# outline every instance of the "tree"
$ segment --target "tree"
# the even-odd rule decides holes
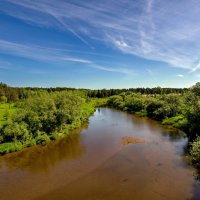
[[[195,95],[200,96],[200,82],[197,82],[194,86],[193,85],[191,89],[192,91]]]

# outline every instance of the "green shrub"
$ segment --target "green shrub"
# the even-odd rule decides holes
[[[19,142],[12,142],[14,143],[8,142],[10,143],[6,143],[0,144],[0,154],[5,154],[11,152],[19,151],[19,150],[23,149],[24,146]]]
[[[188,122],[186,118],[182,115],[177,115],[177,116],[169,118],[165,118],[162,122],[162,124],[167,125],[172,125],[174,127],[179,128],[183,130],[185,130],[188,125]]]
[[[198,137],[191,145],[190,153],[190,157],[193,164],[195,166],[199,168],[200,168],[200,137]]]
[[[144,110],[144,103],[142,99],[140,98],[141,99],[137,98],[133,98],[129,99],[129,101],[125,103],[125,105],[127,109],[128,112],[138,112],[142,110],[143,108]]]
[[[2,136],[0,132],[0,145],[4,140],[3,134]]]
[[[190,107],[189,107],[186,113],[186,117],[188,121],[188,128],[190,135],[190,137],[194,138],[197,136],[195,135],[200,135],[200,105],[199,103],[194,106]]]
[[[152,118],[158,118],[159,114],[159,113],[158,109],[163,107],[164,103],[161,101],[155,99],[149,102],[148,103],[147,108],[146,106],[147,116],[148,116]],[[156,112],[157,111],[157,114]]]
[[[27,131],[27,124],[23,122],[19,123],[13,122],[15,123],[10,123],[6,125],[3,131],[4,131],[4,135],[7,141],[9,142],[13,141],[14,142],[18,141],[23,142],[30,139],[31,138],[31,134],[30,136],[28,129]]]
[[[50,140],[49,136],[45,133],[42,133],[35,138],[36,140],[36,144],[45,144],[49,142]]]
[[[54,132],[50,134],[49,137],[51,140],[56,140],[60,137],[59,136],[58,132]]]
[[[36,140],[34,139],[30,139],[32,140],[29,140],[24,143],[24,147],[30,147],[36,144]]]

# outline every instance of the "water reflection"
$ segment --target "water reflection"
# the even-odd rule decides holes
[[[198,182],[199,180],[199,185],[200,183],[200,170],[197,170],[195,173],[195,177]]]
[[[165,127],[164,131],[161,132],[164,137],[167,137],[171,142],[175,141],[174,142],[178,141],[184,137],[186,137],[185,133],[177,129],[170,127]]]
[[[16,169],[26,170],[32,173],[45,172],[46,172],[58,162],[62,161],[63,160],[68,160],[75,159],[81,156],[85,151],[85,147],[81,144],[80,143],[80,134],[76,133],[72,134],[66,138],[58,141],[51,142],[47,145],[43,146],[35,146],[28,149],[24,149],[23,151],[7,155],[1,158],[0,163],[0,168],[3,169],[3,166],[7,168],[9,170],[7,171],[12,171]]]

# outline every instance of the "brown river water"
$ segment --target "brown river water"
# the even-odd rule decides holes
[[[195,180],[193,168],[187,165],[184,159],[184,149],[187,143],[187,139],[181,132],[167,128],[152,120],[141,118],[125,113],[107,108],[99,108],[89,120],[88,124],[76,131],[69,137],[58,141],[52,142],[45,146],[35,146],[19,152],[0,157],[0,200],[74,200],[170,200],[200,200],[200,184]],[[126,136],[133,139],[129,141],[136,141],[135,144],[123,141]]]

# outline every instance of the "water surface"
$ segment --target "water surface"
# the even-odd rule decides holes
[[[59,199],[74,200],[78,199],[85,200],[155,200],[169,199],[170,200],[187,200],[191,199],[195,200],[200,199],[200,187],[193,175],[194,171],[191,167],[187,165],[184,159],[184,148],[187,143],[187,139],[179,131],[170,129],[161,125],[157,122],[143,118],[139,118],[129,114],[107,108],[99,108],[89,120],[88,127],[87,125],[80,130],[76,130],[70,137],[59,141],[53,142],[45,146],[37,146],[26,149],[20,152],[10,154],[0,158],[0,200],[27,200],[31,199],[44,200],[55,200]],[[132,137],[141,139],[145,143],[123,145],[123,137]]]

